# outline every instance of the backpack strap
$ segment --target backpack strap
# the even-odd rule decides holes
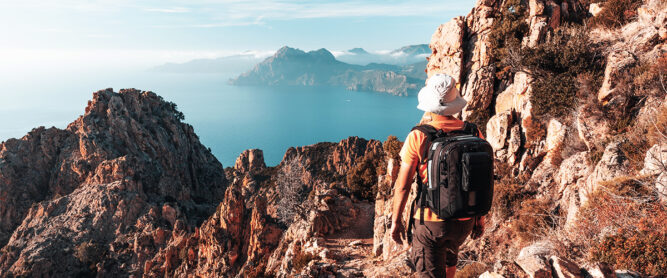
[[[411,131],[417,130],[420,131],[426,135],[426,139],[424,142],[425,147],[422,154],[420,164],[426,163],[428,156],[428,152],[431,141],[437,137],[445,133],[441,130],[439,130],[434,127],[430,125],[419,125],[412,128]],[[418,170],[417,173],[419,172]]]
[[[476,124],[469,122],[465,121],[464,124],[463,129],[464,133],[474,135],[472,136],[479,137],[480,132]]]

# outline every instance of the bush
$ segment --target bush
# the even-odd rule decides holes
[[[616,28],[622,26],[636,18],[637,14],[637,9],[642,4],[642,0],[609,0],[600,2],[602,5],[602,9],[598,15],[589,19],[589,23],[591,27],[600,26],[607,28]]]
[[[100,244],[96,243],[91,240],[80,244],[76,247],[74,251],[74,255],[78,260],[84,264],[88,265],[92,268],[101,260],[104,255],[104,248]]]
[[[276,177],[276,187],[279,198],[277,205],[277,216],[279,221],[287,225],[293,222],[295,217],[299,219],[306,219],[310,211],[314,206],[309,195],[310,191],[301,179],[304,169],[300,161],[300,157],[296,157],[286,163],[281,168]]]
[[[300,249],[296,251],[292,262],[293,268],[296,272],[299,272],[305,267],[309,264],[309,262],[313,260],[317,260],[322,259],[317,255],[315,255],[310,253],[304,252]]]
[[[498,217],[502,219],[506,219],[514,215],[523,201],[535,194],[536,193],[526,189],[524,185],[527,180],[515,177],[509,172],[512,168],[504,163],[496,163],[497,167],[496,174],[501,177],[501,180],[495,183],[494,192],[494,198],[493,202],[494,210]]]
[[[501,69],[495,74],[501,80],[513,67],[511,56],[513,51],[520,48],[522,38],[529,30],[529,25],[524,21],[527,17],[527,7],[519,0],[508,0],[496,15],[489,34],[489,40],[490,44],[491,56],[495,61],[497,69]]]
[[[399,153],[403,145],[403,142],[399,141],[397,137],[392,135],[391,135],[387,137],[387,139],[383,144],[383,149],[388,158],[392,158],[396,160],[400,160],[400,158]]]
[[[590,256],[594,261],[605,262],[617,269],[629,269],[640,272],[645,274],[659,276],[667,274],[667,233],[663,230],[656,230],[643,228],[639,231],[620,231],[615,235],[607,236],[590,250]]]
[[[557,222],[555,216],[551,210],[551,204],[548,200],[536,199],[531,199],[521,203],[521,207],[519,211],[517,220],[514,222],[512,227],[514,231],[522,241],[527,242],[533,241],[539,238],[544,234],[546,230],[553,229]]]
[[[519,63],[522,70],[529,71],[534,79],[532,87],[531,101],[535,115],[540,116],[562,117],[569,113],[577,104],[577,76],[584,74],[592,76],[592,80],[601,80],[604,68],[604,58],[599,53],[598,46],[591,42],[584,27],[564,26],[553,32],[553,36],[544,43],[532,48],[521,49],[521,59]],[[601,84],[597,83],[594,88],[595,92]]]
[[[465,266],[455,273],[455,278],[476,278],[478,277],[486,271],[486,266],[483,264],[478,262],[474,262]]]
[[[350,169],[347,175],[347,190],[359,198],[369,200],[374,200],[377,192],[378,174],[378,169],[382,163],[380,163],[384,160],[377,156],[366,154],[361,160],[356,163],[352,169]]]

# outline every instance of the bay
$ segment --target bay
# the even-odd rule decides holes
[[[63,128],[83,113],[87,102],[92,96],[92,92],[110,87],[117,91],[122,88],[133,88],[152,91],[177,104],[179,110],[185,114],[185,122],[191,124],[205,146],[209,147],[225,167],[233,166],[236,158],[245,149],[258,148],[263,150],[267,166],[278,165],[288,147],[308,145],[325,141],[336,142],[351,136],[356,136],[384,141],[388,135],[395,135],[402,141],[419,119],[421,112],[416,109],[417,97],[399,97],[381,93],[348,91],[343,88],[327,87],[260,87],[232,86],[227,84],[228,76],[217,74],[180,74],[139,71],[106,71],[102,69],[97,71],[50,73],[34,73],[0,77],[2,88],[0,95],[0,142],[10,138],[20,138],[34,127],[42,126]]]

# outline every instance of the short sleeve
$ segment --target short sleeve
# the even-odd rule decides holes
[[[425,137],[423,133],[416,131],[411,131],[408,135],[399,154],[401,158],[402,162],[406,163],[411,165],[417,161],[420,161],[420,149]]]

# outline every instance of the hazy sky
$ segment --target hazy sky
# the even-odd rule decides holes
[[[388,0],[366,1],[310,1],[288,0],[272,1],[202,0],[188,1],[184,0],[148,1],[102,0],[85,1],[65,0],[0,0],[0,60],[7,64],[19,64],[26,67],[32,67],[37,64],[67,60],[74,64],[100,60],[108,63],[182,61],[194,58],[217,57],[245,51],[271,51],[286,45],[308,50],[324,47],[333,50],[343,50],[361,46],[369,50],[388,50],[410,44],[427,43],[438,25],[448,21],[454,16],[467,14],[474,4],[474,0],[426,1],[404,1]]]

